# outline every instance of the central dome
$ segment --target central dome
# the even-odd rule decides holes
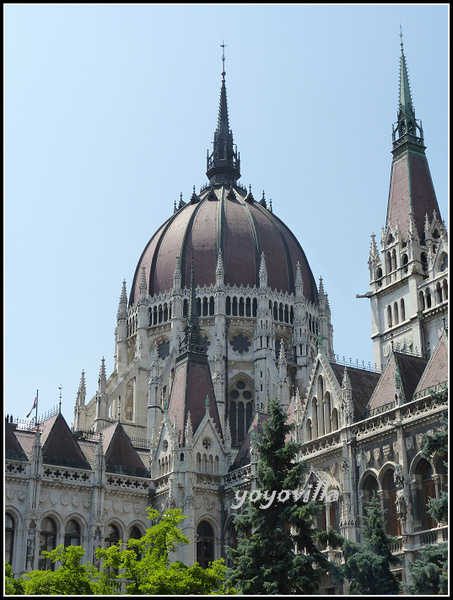
[[[233,141],[233,136],[229,126],[225,80],[223,72],[217,130],[214,134],[213,152],[207,157],[207,173],[210,183],[197,195],[194,191],[190,202],[186,204],[181,201],[179,209],[161,226],[148,243],[139,261],[131,288],[130,306],[138,299],[143,266],[145,271],[149,295],[154,296],[171,290],[174,285],[173,277],[179,260],[181,271],[181,287],[189,287],[192,259],[194,270],[194,282],[196,286],[210,286],[216,284],[216,269],[220,252],[223,262],[223,283],[230,286],[259,287],[261,259],[263,254],[267,270],[267,285],[270,289],[285,293],[295,293],[296,270],[299,262],[304,296],[312,303],[317,304],[318,298],[316,285],[306,257],[299,243],[288,227],[267,208],[264,198],[258,202],[237,181],[240,177],[240,158]]]
[[[148,291],[151,296],[170,291],[173,287],[173,276],[178,256],[181,264],[181,287],[189,287],[192,258],[194,267],[194,282],[196,286],[216,285],[216,270],[218,255],[221,250],[224,269],[224,284],[232,286],[259,287],[259,271],[263,252],[267,269],[268,287],[282,292],[295,293],[296,265],[300,264],[304,294],[309,301],[317,304],[317,291],[314,278],[305,255],[297,239],[283,222],[261,203],[254,201],[252,195],[239,186],[211,185],[198,196],[194,193],[190,202],[182,207],[158,229],[147,245],[139,261],[132,284],[130,302],[131,306],[138,299],[141,271],[144,265],[148,284]]]

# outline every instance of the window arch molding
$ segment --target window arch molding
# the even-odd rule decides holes
[[[82,526],[79,515],[68,517],[65,521],[63,533],[64,537],[64,546],[66,547],[72,545],[83,546],[83,533],[86,528]]]
[[[379,471],[373,468],[367,468],[361,476],[358,483],[358,489],[363,492],[364,486],[367,482],[367,481],[370,476],[373,477],[376,481],[378,490],[376,491],[381,491],[381,486],[379,478]]]
[[[113,545],[114,540],[119,540],[124,539],[124,533],[126,529],[123,523],[122,523],[117,519],[111,519],[105,524],[104,529],[104,536],[103,536],[105,544]],[[114,533],[112,529],[115,529],[118,537],[115,537]]]

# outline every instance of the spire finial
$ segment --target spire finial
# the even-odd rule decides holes
[[[225,54],[224,50],[226,46],[224,43],[224,40],[223,40],[221,45],[220,45],[222,49],[222,74],[221,72],[222,78],[222,82],[225,82],[225,74],[226,76],[225,67]]]
[[[401,42],[400,40],[401,51],[403,52],[403,37],[402,26],[400,22],[400,38]]]

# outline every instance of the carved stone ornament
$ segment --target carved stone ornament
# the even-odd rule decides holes
[[[408,436],[405,441],[407,450],[408,450],[412,449],[414,445],[414,441],[412,436]],[[418,443],[418,440],[417,441]]]

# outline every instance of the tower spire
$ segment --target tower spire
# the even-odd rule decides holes
[[[393,145],[393,153],[397,155],[403,150],[405,143],[409,143],[417,148],[422,153],[425,149],[421,122],[416,120],[412,99],[407,66],[406,59],[404,52],[402,28],[400,24],[400,45],[401,49],[400,62],[399,87],[399,98],[397,116],[397,121],[393,128],[393,133],[392,137]]]
[[[224,50],[226,45],[222,42],[222,79],[217,128],[214,134],[213,151],[207,158],[207,175],[211,184],[221,184],[234,185],[240,177],[240,156],[233,142],[233,134],[229,127],[229,123],[226,88],[225,81],[225,54]]]

